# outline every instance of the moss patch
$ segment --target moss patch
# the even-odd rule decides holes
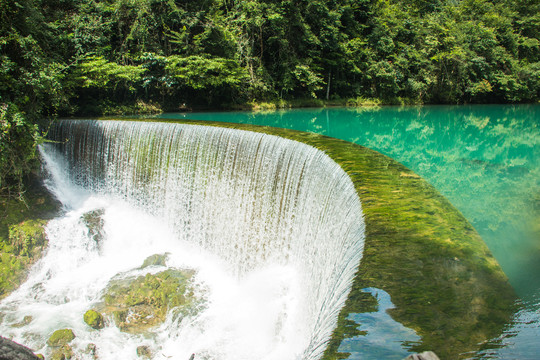
[[[47,240],[44,228],[47,220],[29,220],[9,226],[9,246],[4,247],[10,250],[14,255],[32,257],[39,255],[46,244]]]
[[[97,330],[102,329],[104,326],[104,321],[103,317],[100,313],[95,310],[91,309],[93,310],[89,310],[84,314],[83,318],[85,323],[89,325],[91,327]]]
[[[75,339],[75,335],[71,329],[59,329],[61,330],[56,330],[50,337],[47,341],[47,345],[51,347],[61,347],[68,344],[69,343],[73,340]]]
[[[190,287],[193,271],[169,269],[155,274],[148,274],[134,278],[114,280],[109,284],[104,297],[106,307],[104,312],[111,315],[117,326],[123,331],[130,333],[142,333],[149,329],[162,323],[165,319],[168,310],[174,308],[186,314],[193,310],[196,304],[195,295],[190,291]]]
[[[26,185],[27,191],[23,198],[17,199],[0,196],[0,299],[6,296],[20,285],[26,278],[28,268],[41,256],[42,250],[47,246],[47,240],[44,231],[44,225],[57,214],[60,205],[44,187],[36,180],[29,180]]]

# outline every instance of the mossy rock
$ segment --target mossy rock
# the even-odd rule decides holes
[[[69,343],[75,338],[75,335],[71,329],[63,329],[59,330],[56,330],[50,337],[47,341],[47,345],[51,347],[61,347],[68,344]]]
[[[185,314],[193,312],[199,302],[191,290],[194,271],[190,270],[169,269],[155,274],[148,274],[134,278],[115,280],[111,281],[104,296],[106,314],[111,314],[115,323],[122,331],[130,333],[141,333],[164,322],[168,309],[175,308]]]
[[[30,179],[26,185],[27,190],[23,198],[0,197],[0,244],[0,299],[6,296],[20,285],[26,279],[27,271],[32,264],[40,257],[47,243],[43,226],[58,213],[60,207],[59,203],[37,179]]]
[[[86,324],[87,324],[91,327],[97,330],[102,329],[104,326],[104,321],[103,317],[100,313],[95,310],[91,309],[93,310],[89,310],[84,314],[83,318]]]

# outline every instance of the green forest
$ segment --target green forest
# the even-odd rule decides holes
[[[264,102],[287,102],[311,99],[339,103],[360,104],[367,100],[387,104],[439,104],[539,102],[540,96],[540,3],[536,0],[213,0],[0,0],[0,191],[17,193],[22,187],[22,177],[36,168],[36,145],[42,138],[41,120],[61,116],[95,116],[126,113],[143,113],[204,108],[236,108]]]

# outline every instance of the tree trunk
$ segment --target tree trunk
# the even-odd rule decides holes
[[[326,98],[326,100],[329,100],[330,91],[331,81],[331,77],[332,73],[330,69],[327,85]]]

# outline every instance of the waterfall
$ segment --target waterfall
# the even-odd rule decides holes
[[[169,251],[171,259],[184,257],[191,267],[199,270],[200,277],[210,298],[208,308],[193,319],[179,324],[170,319],[155,336],[163,355],[174,350],[180,360],[194,351],[209,359],[319,359],[337,322],[337,316],[347,297],[363,251],[364,225],[360,200],[348,175],[331,159],[321,151],[302,143],[267,134],[215,127],[151,122],[65,120],[56,123],[49,132],[49,138],[55,142],[42,146],[44,156],[55,164],[53,189],[66,206],[77,207],[75,199],[101,198],[100,202],[112,202],[127,210],[105,218],[108,228],[104,254],[83,246],[94,260],[90,261],[83,254],[70,259],[76,269],[78,262],[102,261],[104,277],[111,276],[116,270],[107,275],[105,258],[110,257],[112,265],[122,255],[143,258],[159,251]],[[131,251],[130,241],[136,242],[140,232],[131,228],[144,225],[162,229],[159,236],[152,234],[151,246],[141,245]],[[119,245],[107,247],[108,238],[123,231],[131,235]],[[106,283],[106,279],[93,282],[95,294]],[[97,298],[79,290],[85,294],[86,305]],[[133,225],[125,225],[129,219],[140,219]],[[204,271],[211,266],[218,271]],[[47,266],[41,263],[41,274]],[[171,249],[181,245],[181,251]]]

